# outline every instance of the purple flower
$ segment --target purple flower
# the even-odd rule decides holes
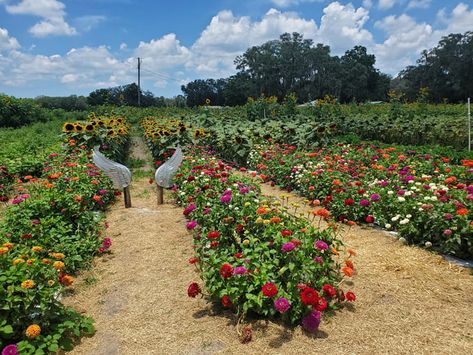
[[[375,193],[371,195],[371,200],[374,201],[379,201],[381,197],[379,194]]]
[[[317,331],[320,324],[320,312],[315,310],[310,313],[310,314],[303,318],[302,323],[303,326],[305,330],[309,332],[314,333]]]
[[[287,299],[286,299],[282,297],[274,301],[274,305],[276,310],[282,314],[288,311],[289,310],[291,306]]]
[[[239,192],[241,193],[239,194],[245,194],[249,192],[249,188],[247,187],[242,187]]]
[[[400,189],[397,193],[397,195],[402,196],[405,194],[405,191],[401,189],[401,191]]]
[[[188,222],[186,226],[187,229],[192,230],[196,227],[198,223],[196,221],[192,220],[193,221]]]
[[[104,195],[109,191],[105,189],[104,189],[100,189],[98,192],[99,195]]]
[[[324,250],[328,250],[328,246],[327,243],[321,240],[317,240],[314,244],[314,246],[315,248],[320,250],[320,251]]]
[[[323,258],[320,256],[316,256],[314,259],[315,262],[321,264],[323,263]]]
[[[362,201],[361,199],[359,203],[362,207],[366,207],[370,205],[370,201],[366,199],[362,199]]]
[[[293,250],[294,250],[295,246],[295,244],[291,242],[288,242],[284,243],[281,249],[284,252],[289,252]]]
[[[18,355],[17,346],[15,344],[11,344],[4,347],[4,348],[1,354],[4,355]]]
[[[236,268],[235,266],[234,273],[236,275],[241,275],[246,273],[247,271],[247,269],[243,266],[237,266]]]
[[[202,213],[204,215],[206,215],[210,213],[211,211],[211,209],[209,208],[205,208]]]

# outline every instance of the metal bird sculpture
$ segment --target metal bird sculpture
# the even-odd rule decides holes
[[[175,175],[183,159],[183,154],[182,150],[179,145],[175,151],[171,158],[159,167],[156,171],[155,176],[155,180],[158,185],[162,187],[170,188],[172,185],[172,179]]]
[[[94,164],[102,170],[105,175],[109,177],[112,181],[115,189],[124,188],[129,186],[131,182],[132,175],[130,171],[127,167],[123,165],[113,161],[104,156],[99,150],[99,146],[95,146],[93,150],[93,158]]]

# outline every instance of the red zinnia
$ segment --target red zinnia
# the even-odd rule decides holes
[[[293,233],[289,230],[284,229],[284,230],[281,231],[282,236],[285,237],[293,235],[291,234]]]
[[[209,239],[213,239],[218,238],[220,234],[219,233],[218,231],[211,231],[213,232],[209,232],[207,236],[208,236]]]
[[[345,199],[345,205],[350,206],[354,205],[355,201],[353,199],[349,198],[347,199]]]
[[[232,306],[232,303],[230,297],[228,295],[224,295],[221,299],[221,304],[222,302],[223,307],[228,308]]]
[[[195,298],[201,291],[201,290],[198,284],[194,282],[189,285],[188,290],[187,292],[189,297]]]
[[[262,291],[263,295],[270,298],[275,296],[276,295],[278,291],[277,287],[274,283],[268,282],[262,287]]]
[[[223,264],[220,270],[220,275],[224,278],[228,278],[232,276],[233,274],[233,268],[230,264],[226,263],[224,264]]]
[[[374,221],[374,217],[372,215],[368,215],[365,219],[366,223],[373,223]]]
[[[323,298],[319,298],[316,304],[313,305],[316,310],[320,312],[324,311],[327,307],[327,301]]]
[[[345,296],[346,296],[346,300],[349,301],[354,301],[356,300],[356,296],[352,291],[348,291]]]
[[[318,292],[314,289],[310,287],[305,287],[300,294],[301,299],[304,304],[307,305],[312,305],[317,304],[318,300],[319,300],[319,296]]]
[[[197,257],[193,257],[189,259],[189,263],[192,264],[196,264],[198,262],[198,258]]]
[[[336,292],[335,288],[331,285],[330,284],[326,284],[324,285],[323,286],[323,291],[326,297],[331,298],[335,297],[336,296]]]

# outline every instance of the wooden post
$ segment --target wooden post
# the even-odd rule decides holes
[[[132,207],[131,202],[130,190],[129,186],[128,186],[124,188],[124,192],[125,208],[129,208]]]
[[[162,205],[164,202],[164,190],[162,186],[157,185],[157,203],[158,205]]]

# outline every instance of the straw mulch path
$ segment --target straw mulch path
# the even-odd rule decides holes
[[[353,307],[347,307],[329,319],[324,319],[317,336],[305,335],[299,326],[294,329],[272,322],[252,319],[253,341],[248,344],[240,344],[235,330],[236,318],[229,312],[213,308],[205,299],[189,299],[186,292],[190,282],[200,280],[187,260],[193,255],[191,236],[187,233],[181,209],[173,206],[168,194],[163,206],[157,206],[154,188],[145,178],[133,183],[132,194],[133,209],[125,209],[120,200],[107,215],[110,226],[108,233],[113,238],[112,255],[98,259],[92,271],[85,273],[75,285],[75,295],[65,298],[65,303],[93,317],[96,321],[97,334],[90,338],[86,338],[74,349],[73,354],[307,354],[431,354],[469,354],[473,348],[473,277],[465,270],[447,263],[442,258],[420,249],[401,245],[398,241],[380,231],[356,227],[342,233],[344,242],[357,251],[353,283],[343,287],[354,290],[358,298]],[[284,192],[262,184],[264,194],[279,196]],[[302,201],[294,196],[289,201]]]

